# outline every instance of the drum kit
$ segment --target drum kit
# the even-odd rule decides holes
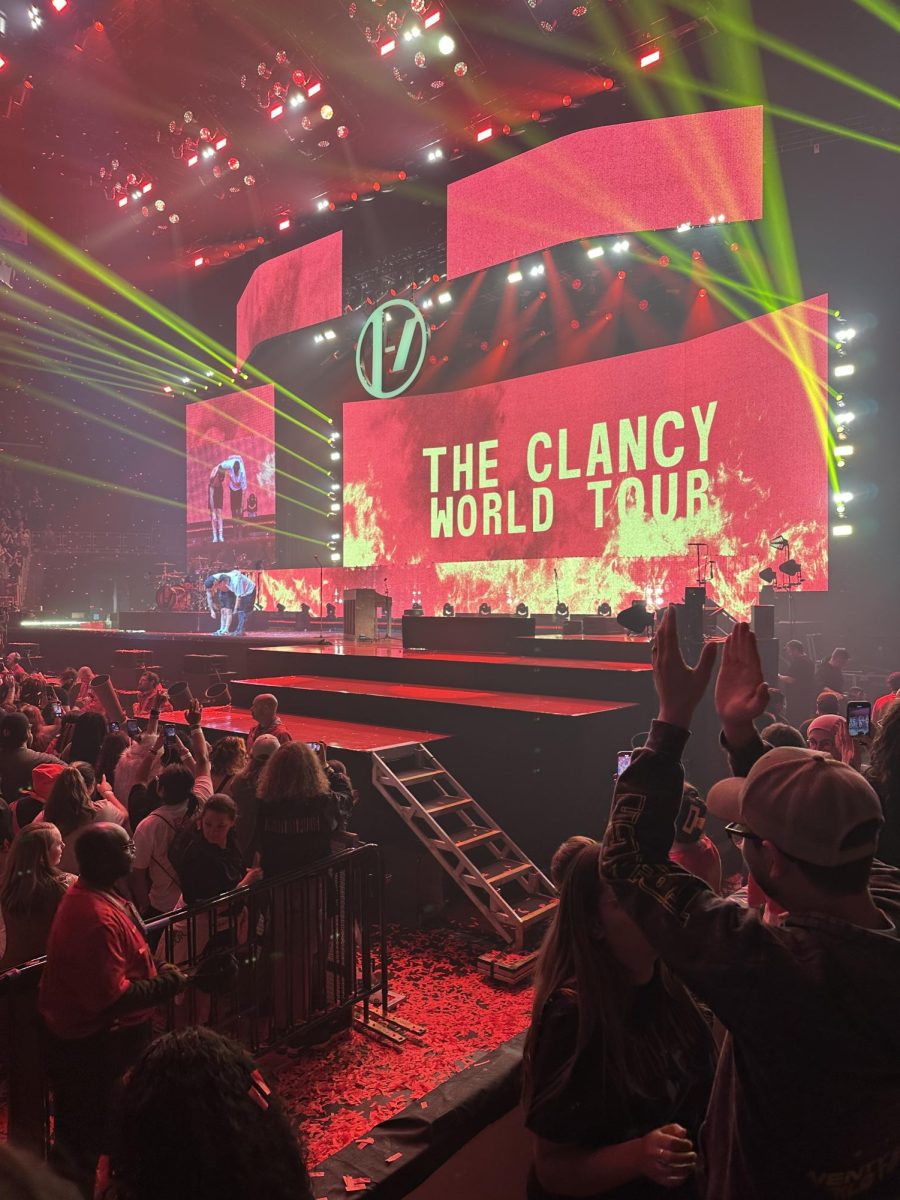
[[[154,570],[156,584],[155,601],[155,611],[174,612],[202,612],[207,610],[206,594],[203,583],[208,571],[208,563],[203,559],[195,562],[195,569],[187,575],[176,570],[174,565],[166,562],[157,565]]]

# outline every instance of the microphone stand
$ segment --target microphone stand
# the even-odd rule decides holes
[[[323,576],[324,572],[324,568],[318,555],[313,555],[319,567],[320,577],[319,589],[320,609],[319,621],[320,631],[319,636],[315,642],[320,645],[332,645],[331,641],[325,637],[324,632]]]

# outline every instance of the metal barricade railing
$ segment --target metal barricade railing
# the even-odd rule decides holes
[[[195,982],[157,1013],[156,1032],[202,1023],[234,1038],[254,1054],[289,1040],[299,1044],[319,1027],[348,1019],[359,1004],[367,1015],[370,998],[378,991],[387,1010],[388,967],[383,905],[383,874],[377,845],[353,847],[306,868],[155,919],[146,928],[158,961],[174,962]],[[5,1023],[5,1058],[9,1138],[40,1153],[46,1148],[49,1110],[37,999],[44,958],[0,974],[0,1017]]]

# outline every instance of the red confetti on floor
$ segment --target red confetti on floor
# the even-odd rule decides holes
[[[406,996],[396,1015],[427,1030],[420,1045],[408,1041],[398,1050],[354,1031],[321,1048],[310,1050],[275,1067],[278,1090],[287,1109],[302,1125],[308,1144],[308,1162],[317,1164],[352,1142],[363,1140],[374,1125],[393,1116],[455,1074],[485,1058],[485,1054],[526,1029],[530,1019],[531,987],[507,990],[487,982],[477,971],[477,957],[497,944],[445,930],[393,934],[391,941],[391,991]]]

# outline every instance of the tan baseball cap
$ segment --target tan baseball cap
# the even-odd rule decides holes
[[[785,853],[804,862],[825,867],[842,865],[875,854],[884,812],[876,792],[855,768],[819,752],[793,747],[779,747],[760,757],[745,778],[730,778],[715,784],[706,797],[709,811],[727,821],[740,824],[757,837],[770,841]]]

